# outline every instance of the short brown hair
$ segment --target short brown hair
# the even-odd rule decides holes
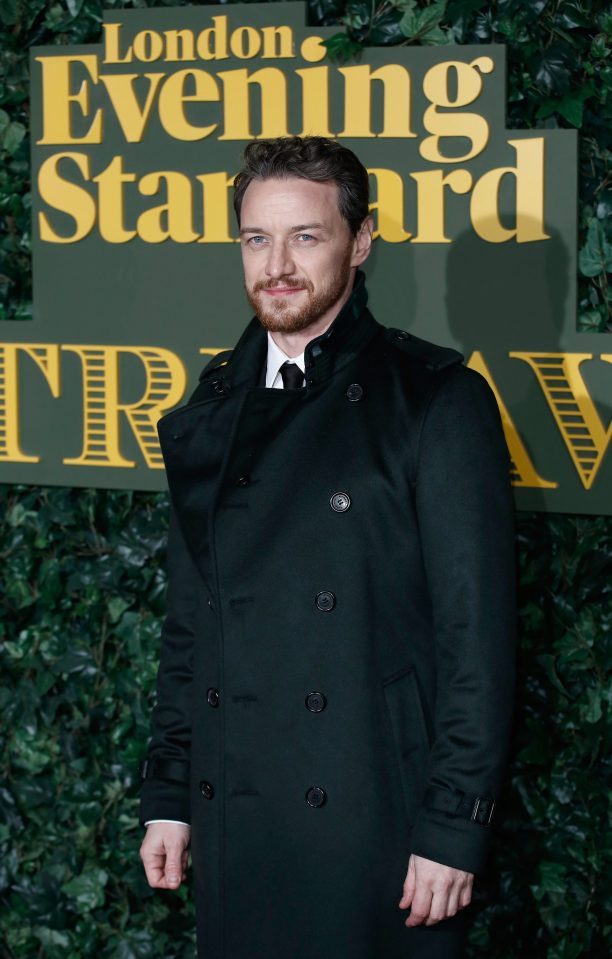
[[[288,136],[250,142],[245,149],[243,167],[234,179],[234,208],[239,226],[242,201],[247,187],[253,180],[280,179],[295,177],[319,182],[334,181],[339,188],[339,210],[348,225],[352,235],[356,235],[369,211],[369,182],[367,170],[352,151],[339,143],[322,136]]]

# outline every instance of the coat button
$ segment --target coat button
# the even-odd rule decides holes
[[[214,606],[212,601],[210,598],[207,600],[207,604],[210,610],[214,610]]]
[[[207,701],[211,706],[216,707],[219,705],[219,689],[212,687],[207,690]]]
[[[394,335],[398,339],[402,340],[406,340],[410,338],[410,334],[406,331],[402,330],[396,330]]]
[[[337,512],[345,512],[349,507],[351,502],[349,494],[344,492],[339,492],[332,495],[330,499],[330,504],[333,510]]]
[[[325,802],[326,798],[325,790],[319,786],[312,786],[307,790],[305,798],[308,804],[313,807],[319,807]]]
[[[250,481],[250,477],[249,476],[245,474],[238,477],[236,481],[236,485],[239,486],[244,486],[248,485]]]
[[[305,706],[311,711],[316,713],[322,711],[326,705],[326,697],[320,692],[310,692],[305,699]]]
[[[350,384],[346,391],[346,395],[349,401],[356,402],[362,399],[364,392],[363,387],[358,383]]]
[[[319,610],[324,611],[332,610],[336,602],[336,598],[332,591],[323,590],[316,594],[315,601],[316,605]]]
[[[207,799],[211,799],[214,794],[214,787],[210,782],[206,781],[201,781],[199,784],[200,791],[203,797]]]
[[[221,379],[214,379],[211,384],[212,388],[217,394],[221,394],[225,392],[226,388],[227,388],[225,382]]]

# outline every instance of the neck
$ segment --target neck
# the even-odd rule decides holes
[[[276,344],[288,357],[292,358],[301,355],[309,342],[326,331],[347,301],[351,295],[354,283],[355,270],[353,269],[350,274],[348,282],[340,298],[323,314],[301,331],[294,332],[270,331],[270,335]]]

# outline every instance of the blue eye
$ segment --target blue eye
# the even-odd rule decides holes
[[[316,239],[311,235],[306,233],[303,233],[298,235],[299,238],[305,238],[308,240]]]

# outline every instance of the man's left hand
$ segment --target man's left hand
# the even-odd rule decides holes
[[[454,915],[460,909],[468,905],[471,899],[474,874],[442,864],[411,853],[409,860],[408,869],[399,906],[401,908],[411,907],[411,913],[405,921],[405,926],[415,926],[420,924],[431,925]]]

